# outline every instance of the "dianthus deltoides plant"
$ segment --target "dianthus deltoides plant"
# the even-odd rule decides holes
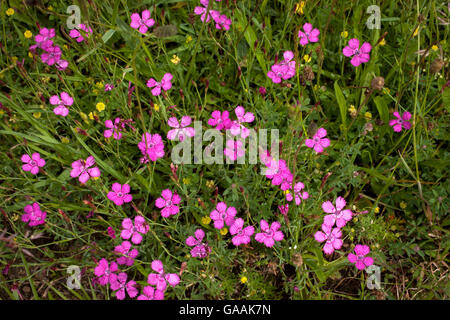
[[[0,46],[0,124],[2,165],[0,172],[0,296],[7,299],[126,299],[149,300],[174,299],[386,299],[446,298],[448,239],[448,156],[446,131],[450,98],[447,60],[449,9],[438,1],[409,1],[379,4],[382,19],[381,28],[370,28],[368,9],[371,1],[233,1],[229,0],[159,1],[91,1],[80,6],[80,21],[69,29],[68,3],[41,0],[37,6],[14,0],[1,2],[0,15],[3,27]],[[171,153],[176,145],[188,142],[223,155],[224,162],[204,163],[190,154],[186,163],[176,163]],[[252,132],[279,130],[278,140],[258,150],[258,164],[250,164],[248,156]],[[209,128],[223,138],[222,144],[201,138]],[[193,122],[201,122],[201,131]],[[378,276],[376,287],[372,275]]]

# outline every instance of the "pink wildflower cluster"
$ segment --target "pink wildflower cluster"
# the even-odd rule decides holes
[[[79,24],[79,25],[74,28],[75,29],[70,30],[69,35],[72,39],[73,38],[79,43],[86,40],[87,42],[87,39],[93,32],[91,27],[87,26],[84,24]]]
[[[69,111],[70,110],[66,107],[72,105],[74,101],[72,97],[66,92],[61,92],[59,96],[55,95],[51,96],[49,100],[50,104],[57,106],[53,109],[54,114],[56,115],[60,115],[64,117],[68,115]]]
[[[60,47],[54,44],[53,40],[52,40],[55,36],[55,29],[40,28],[39,34],[37,34],[34,39],[36,44],[30,46],[29,50],[35,52],[38,48],[42,50],[41,57],[42,62],[50,66],[55,65],[58,70],[65,70],[68,65],[68,61],[61,59],[62,51]]]
[[[24,211],[25,212],[22,216],[21,219],[22,221],[27,223],[31,227],[39,225],[45,224],[45,220],[47,215],[47,212],[41,210],[39,204],[35,202],[33,204],[25,206]]]
[[[272,65],[271,70],[266,75],[275,83],[280,83],[284,80],[290,79],[295,75],[296,69],[296,63],[293,59],[295,54],[291,51],[285,51],[283,55],[284,59],[280,62]]]
[[[195,129],[191,127],[187,127],[192,123],[192,121],[191,117],[187,116],[182,116],[180,123],[175,116],[168,119],[168,125],[174,129],[169,130],[167,134],[167,138],[170,140],[174,140],[183,141],[187,137],[191,137],[195,136]]]
[[[126,120],[119,117],[115,117],[114,122],[111,120],[107,120],[105,121],[105,125],[106,129],[103,134],[105,138],[109,138],[113,135],[114,139],[119,140],[122,138],[122,132],[128,125],[135,132],[135,128],[130,124],[134,122],[131,118]]]
[[[194,12],[196,15],[200,15],[201,22],[208,23],[212,18],[215,23],[215,28],[219,30],[223,29],[225,30],[229,30],[232,22],[227,16],[223,14],[219,11],[210,9],[211,5],[208,10],[209,0],[200,0],[201,6],[197,6],[194,8]],[[215,1],[221,1],[217,0]]]
[[[208,244],[203,242],[203,240],[205,236],[205,232],[201,229],[197,229],[194,234],[194,236],[190,236],[185,240],[187,246],[193,247],[193,249],[191,249],[190,253],[192,257],[203,258],[207,257],[211,251],[211,249],[208,245]]]

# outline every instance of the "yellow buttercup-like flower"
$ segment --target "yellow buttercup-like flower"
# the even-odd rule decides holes
[[[33,112],[33,117],[37,119],[39,119],[41,116],[41,112],[35,112],[34,114]]]
[[[32,37],[32,32],[30,30],[26,30],[24,33],[25,38],[29,39],[30,38]]]
[[[305,61],[307,63],[311,61],[311,57],[307,54],[303,56],[303,58]]]
[[[88,116],[90,120],[94,120],[94,116],[98,117],[98,116],[97,112],[93,111],[95,112],[90,112],[88,115]]]
[[[175,64],[178,64],[180,62],[180,58],[176,55],[173,55],[173,57],[170,61]]]
[[[374,210],[375,213],[379,213],[380,209],[379,207],[376,207]]]
[[[341,37],[343,38],[347,38],[348,36],[348,32],[344,30],[344,31],[341,32]]]
[[[300,15],[304,14],[303,9],[305,5],[305,1],[300,1],[300,2],[296,4],[295,10],[295,14],[296,13]]]
[[[228,229],[225,227],[226,228],[223,228],[220,230],[220,234],[224,236],[228,233]]]
[[[102,102],[100,102],[96,104],[96,109],[100,112],[102,112],[105,108],[105,104]]]
[[[248,281],[248,278],[246,276],[242,276],[244,277],[241,277],[240,282],[244,284]]]
[[[13,15],[15,12],[16,11],[12,8],[10,8],[6,10],[6,14],[9,16]]]
[[[158,104],[154,104],[154,107],[155,111],[159,111],[160,107]]]
[[[104,86],[103,82],[97,82],[95,85],[97,88],[102,89]]]
[[[434,51],[437,51],[438,50],[438,46],[436,45],[434,45],[430,48]]]
[[[204,216],[203,218],[202,216],[201,222],[206,225],[207,225],[211,222],[211,218],[208,216]]]
[[[190,179],[188,178],[184,178],[182,179],[184,184],[187,185],[191,184],[190,183]]]
[[[407,203],[403,201],[401,202],[400,203],[400,207],[401,209],[405,209],[407,207]]]
[[[186,38],[186,43],[188,43],[192,41],[192,36],[188,35]]]
[[[367,120],[371,120],[372,118],[372,114],[369,112],[365,112],[364,116],[366,119]]]
[[[384,46],[386,43],[385,39],[383,38],[379,43],[380,46]]]

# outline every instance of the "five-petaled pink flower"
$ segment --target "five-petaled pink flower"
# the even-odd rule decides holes
[[[322,228],[323,232],[321,231],[317,231],[314,236],[315,240],[321,243],[325,241],[325,246],[324,244],[323,251],[327,254],[332,254],[336,248],[336,250],[341,248],[343,243],[342,238],[342,232],[340,228],[331,228],[333,227],[325,224],[322,224]]]
[[[44,50],[49,47],[53,46],[53,41],[49,39],[51,39],[55,37],[55,29],[53,29],[41,28],[39,34],[35,35],[34,41],[35,39],[36,44],[31,46],[29,49],[31,50],[35,50],[36,48],[40,48]]]
[[[131,21],[130,26],[135,29],[138,29],[138,31],[144,34],[147,32],[148,28],[152,27],[155,23],[154,19],[150,18],[150,14],[151,15],[149,10],[145,10],[141,12],[142,16],[142,19],[139,13],[133,13],[131,16]]]
[[[119,265],[125,265],[129,266],[133,265],[134,261],[138,254],[138,250],[135,248],[131,249],[132,244],[128,241],[123,241],[121,244],[115,247],[114,252],[115,252],[122,255],[116,260]]]
[[[304,191],[300,191],[304,189],[304,184],[301,182],[297,182],[294,186],[295,203],[298,205],[300,205],[302,199],[304,200],[308,199],[309,195],[308,192]],[[293,197],[291,193],[287,193],[286,196],[286,200],[288,201],[292,201],[294,197]]]
[[[138,291],[135,286],[136,286],[136,282],[133,280],[131,280],[127,282],[127,274],[124,272],[120,272],[114,280],[110,282],[111,286],[111,289],[116,292],[115,293],[117,299],[122,300],[126,298],[125,290],[132,299],[138,295]]]
[[[147,81],[147,87],[152,88],[154,88],[150,91],[152,92],[153,96],[159,96],[161,92],[161,88],[165,91],[169,90],[172,86],[172,85],[171,81],[173,77],[171,73],[165,73],[161,81],[162,82],[157,82],[155,79],[151,78]]]
[[[300,39],[300,44],[303,46],[307,45],[310,42],[318,42],[319,40],[318,35],[319,37],[320,31],[316,28],[313,29],[312,24],[306,22],[303,26],[303,31],[299,30],[298,35]]]
[[[330,213],[324,217],[324,224],[329,225],[327,226],[333,227],[335,223],[338,228],[341,228],[345,226],[347,222],[351,220],[353,214],[351,210],[347,209],[343,210],[346,205],[346,200],[342,197],[337,197],[336,202],[336,208],[331,201],[327,201],[322,203],[323,212]]]
[[[188,246],[193,247],[194,247],[190,252],[191,256],[193,257],[204,258],[208,256],[208,255],[211,251],[210,247],[205,243],[202,242],[205,236],[205,232],[201,229],[197,229],[194,234],[196,236],[189,236],[185,241]]]
[[[46,161],[45,160],[41,158],[39,153],[33,153],[31,157],[27,154],[25,154],[21,156],[21,160],[24,164],[22,165],[22,169],[25,171],[30,171],[30,172],[35,175],[39,172],[39,167],[43,167],[46,163]]]
[[[216,110],[211,113],[211,117],[208,121],[208,125],[215,126],[215,129],[219,130],[226,129],[226,130],[231,128],[232,122],[229,118],[229,113],[228,111],[224,111],[222,112],[218,110]]]
[[[271,70],[266,75],[275,83],[279,83],[283,80],[286,80],[293,77],[295,74],[295,67],[296,63],[295,60],[291,60],[294,58],[294,53],[291,51],[285,51],[283,55],[285,59],[279,63],[272,65]]]
[[[41,210],[39,204],[35,202],[31,205],[26,205],[24,208],[25,215],[24,213],[21,217],[22,222],[28,222],[28,225],[32,227],[35,226],[40,225],[45,223],[45,219],[47,214],[46,212]]]
[[[232,22],[226,15],[220,13],[220,12],[213,10],[211,10],[210,13],[211,16],[215,22],[215,25],[216,29],[221,30],[219,29],[229,30]]]
[[[250,132],[250,130],[242,125],[244,123],[249,123],[253,122],[255,118],[253,113],[251,112],[245,112],[245,110],[242,106],[238,106],[235,108],[235,112],[237,119],[237,121],[233,121],[231,125],[230,131],[232,135],[236,136],[240,134],[243,139],[244,137],[244,139],[249,136]]]
[[[407,111],[404,112],[402,116],[400,116],[399,112],[396,111],[392,114],[398,119],[393,119],[389,121],[389,125],[392,126],[395,132],[401,132],[402,128],[408,131],[411,127],[411,123],[408,121],[411,119],[411,115],[412,114]]]
[[[175,116],[168,119],[168,125],[174,129],[169,130],[167,134],[167,138],[170,140],[175,140],[184,141],[184,140],[186,136],[191,137],[195,136],[195,129],[191,127],[186,127],[189,126],[192,122],[192,121],[191,117],[187,116],[182,116],[180,123]]]
[[[248,226],[244,228],[244,221],[242,218],[238,218],[234,221],[233,225],[230,228],[230,234],[235,236],[232,239],[232,243],[236,246],[238,246],[242,244],[246,244],[250,243],[251,237],[253,235],[254,231],[254,227],[252,226]]]
[[[98,167],[89,168],[95,165],[95,160],[93,156],[89,156],[86,160],[81,159],[76,161],[72,163],[72,169],[70,175],[72,178],[79,177],[79,181],[84,184],[85,183],[92,177],[93,178],[98,177],[102,174],[101,173]]]
[[[155,289],[151,286],[145,286],[141,295],[138,296],[137,300],[163,300],[164,298],[164,292],[160,290]]]
[[[280,231],[279,230],[281,226],[279,222],[275,221],[269,226],[268,222],[261,218],[260,223],[260,228],[262,232],[255,235],[255,240],[261,243],[263,243],[268,247],[272,247],[275,243],[275,241],[279,241],[283,240],[284,236],[284,234]]]
[[[101,285],[105,285],[112,282],[116,281],[117,277],[118,276],[114,273],[118,271],[118,266],[116,262],[111,262],[111,264],[109,264],[107,260],[103,258],[102,258],[94,270],[94,273],[98,278],[99,276],[98,280]]]
[[[314,148],[317,154],[323,152],[326,147],[330,146],[330,140],[324,137],[328,134],[327,133],[326,129],[320,127],[314,135],[312,139],[306,139],[305,141],[305,145],[310,148]]]
[[[369,54],[371,50],[371,46],[368,42],[364,42],[360,48],[359,45],[360,43],[358,39],[354,38],[349,40],[349,45],[343,48],[343,52],[344,56],[349,57],[353,57],[351,60],[351,64],[356,67],[360,65],[361,63],[365,63],[369,61],[370,60],[370,56]]]
[[[355,254],[351,253],[348,254],[348,260],[355,265],[358,270],[362,270],[368,267],[374,263],[374,261],[372,257],[366,257],[367,253],[368,255],[370,251],[370,249],[367,245],[363,245],[357,244],[354,249]]]
[[[142,239],[142,235],[140,234],[145,234],[149,231],[149,227],[145,220],[142,216],[139,215],[135,217],[134,222],[134,226],[132,221],[130,218],[126,218],[122,221],[122,225],[123,229],[121,233],[121,237],[126,240],[130,239],[131,237],[131,241],[135,244],[137,244],[141,243]]]
[[[243,142],[239,140],[236,141],[232,140],[227,140],[226,143],[226,147],[224,150],[224,155],[231,160],[234,161],[238,158],[240,158],[245,155],[245,150],[243,144]]]
[[[72,105],[74,101],[72,97],[66,92],[62,92],[61,91],[60,96],[56,95],[51,96],[49,100],[51,105],[56,105],[56,106],[53,110],[54,114],[56,115],[60,115],[64,117],[68,115],[69,111],[70,110],[66,107]]]
[[[164,145],[161,136],[158,134],[151,134],[147,132],[142,136],[142,141],[138,143],[138,147],[141,151],[144,156],[141,160],[142,163],[146,163],[150,160],[155,161],[159,158],[161,158],[165,155],[164,149]]]
[[[91,27],[87,26],[84,24],[79,24],[76,28],[72,29],[69,33],[69,35],[71,38],[75,38],[77,42],[81,42],[86,39],[83,37],[85,36],[88,38],[92,32],[93,32]],[[80,31],[81,29],[81,33]]]
[[[174,273],[165,273],[163,267],[163,263],[159,260],[153,260],[151,266],[151,267],[157,274],[153,273],[149,274],[148,277],[147,282],[152,285],[156,285],[157,290],[165,291],[168,282],[173,288],[181,281],[178,275]]]
[[[105,127],[109,129],[104,131],[104,136],[105,138],[109,138],[113,135],[114,139],[119,140],[123,137],[121,132],[122,128],[121,123],[121,118],[117,116],[114,120],[114,124],[112,120],[106,120],[105,123]]]
[[[45,48],[45,51],[41,54],[41,58],[42,62],[43,62],[50,66],[53,65],[59,61],[61,57],[62,52],[59,46],[50,46]]]
[[[222,229],[224,226],[225,223],[228,226],[232,226],[234,222],[234,216],[235,218],[237,212],[235,207],[228,207],[227,209],[227,206],[225,202],[220,202],[216,205],[216,209],[215,209],[210,213],[210,217],[214,222],[214,227],[217,229]]]
[[[293,179],[293,175],[287,166],[285,160],[281,159],[280,160],[270,159],[271,160],[265,163],[266,167],[264,173],[268,179],[272,179],[272,185],[280,185],[281,190],[285,191],[291,188]]]
[[[162,197],[157,198],[155,203],[156,207],[160,208],[161,209],[162,208],[161,212],[161,216],[166,218],[176,214],[179,212],[179,207],[178,205],[181,201],[181,197],[175,192],[173,192],[169,189],[165,189],[161,192]]]
[[[117,205],[120,206],[124,204],[122,203],[127,203],[132,201],[132,195],[129,194],[130,190],[130,186],[127,184],[122,185],[118,183],[113,183],[112,187],[112,191],[110,191],[107,195],[108,199],[112,201]]]
[[[220,12],[210,9],[209,12],[208,16],[207,14],[207,9],[209,2],[209,0],[200,0],[200,4],[201,3],[203,7],[199,6],[196,6],[194,9],[194,13],[197,15],[201,15],[200,19],[201,19],[202,22],[209,22],[213,15],[217,17],[218,16],[220,16]]]

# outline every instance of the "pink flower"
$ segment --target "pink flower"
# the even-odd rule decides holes
[[[45,224],[45,220],[47,213],[42,211],[41,211],[40,207],[38,203],[33,203],[32,205],[28,205],[24,207],[24,212],[26,213],[21,216],[21,220],[24,222],[28,222],[28,225],[31,227],[43,224]]]
[[[68,61],[63,59],[59,59],[55,64],[56,68],[59,70],[64,70],[68,67],[69,63]]]
[[[112,84],[106,83],[104,89],[105,92],[110,91],[113,89],[114,89],[114,85]]]
[[[370,251],[370,249],[367,245],[363,245],[357,244],[354,249],[355,254],[351,253],[348,254],[348,259],[350,263],[354,263],[356,267],[358,270],[362,270],[368,267],[374,263],[374,261],[372,257],[366,257],[367,253],[368,255]]]
[[[230,228],[230,233],[231,235],[235,235],[232,239],[232,243],[236,246],[238,246],[242,244],[246,244],[250,243],[251,238],[251,234],[252,236],[254,232],[254,227],[252,226],[248,226],[244,228],[243,229],[244,221],[242,218],[237,218],[234,223]]]
[[[131,16],[131,21],[130,26],[135,29],[138,29],[138,31],[144,34],[147,32],[148,28],[152,27],[155,23],[155,21],[149,17],[151,15],[149,10],[145,10],[141,12],[142,16],[142,19],[139,13],[133,13]]]
[[[160,290],[156,290],[152,287],[150,286],[144,286],[142,294],[136,299],[139,300],[163,300],[164,298],[164,292]]]
[[[315,240],[321,243],[325,241],[325,246],[324,244],[323,250],[326,254],[330,254],[334,252],[335,248],[337,250],[341,248],[343,243],[342,238],[341,240],[342,234],[342,233],[341,229],[337,228],[331,228],[333,227],[325,224],[322,224],[322,228],[323,232],[321,231],[317,231],[314,236]]]
[[[411,127],[411,123],[407,120],[410,120],[411,116],[411,114],[407,111],[404,112],[402,116],[400,116],[399,112],[396,111],[392,114],[398,119],[393,119],[389,121],[389,125],[392,126],[395,132],[401,132],[402,128],[408,131]]]
[[[117,263],[113,262],[112,261],[110,266],[108,262],[106,259],[102,258],[94,270],[94,274],[99,278],[98,280],[101,285],[105,285],[112,282],[116,281],[117,277],[118,276],[114,273],[118,271],[118,268]]]
[[[217,20],[219,16],[220,18],[220,12],[213,10],[210,9],[209,12],[208,16],[206,16],[207,12],[207,8],[209,3],[209,0],[200,0],[200,4],[201,3],[203,7],[198,6],[194,8],[194,13],[197,15],[201,15],[200,19],[201,19],[202,22],[209,22],[212,17],[215,16]]]
[[[108,227],[107,230],[109,236],[113,239],[117,238],[116,237],[114,229],[112,227]]]
[[[122,185],[118,183],[113,183],[112,187],[112,191],[110,191],[107,195],[108,199],[112,201],[117,205],[120,206],[124,203],[127,203],[132,201],[132,196],[129,194],[130,190],[130,186],[127,184]]]
[[[138,143],[138,147],[141,151],[144,156],[141,160],[142,163],[146,163],[150,160],[155,161],[160,158],[164,157],[164,145],[161,136],[158,134],[151,134],[147,132],[142,136],[142,141]]]
[[[283,191],[290,189],[292,186],[293,176],[286,164],[285,160],[282,159],[278,160],[271,159],[270,162],[266,162],[265,174],[267,178],[272,180],[272,185],[280,185]]]
[[[310,42],[318,42],[319,40],[318,35],[319,37],[320,31],[316,28],[313,29],[312,24],[306,22],[303,26],[304,33],[300,30],[299,29],[298,36],[300,39],[300,43],[303,47],[304,46]]]
[[[217,229],[222,229],[225,223],[228,226],[232,226],[234,222],[234,216],[235,218],[237,212],[235,208],[233,207],[228,207],[227,209],[227,206],[225,202],[220,202],[216,205],[216,209],[214,210],[210,213],[210,217],[214,222],[214,227]]]
[[[86,39],[82,36],[86,36],[87,39],[93,31],[92,31],[91,27],[87,26],[84,24],[80,24],[74,29],[70,30],[69,35],[71,38],[75,38],[77,42],[81,42]],[[81,33],[80,31],[81,29]]]
[[[89,156],[86,160],[82,160],[82,159],[76,161],[72,163],[72,169],[70,175],[72,178],[79,177],[79,181],[83,184],[87,182],[90,178],[98,177],[102,174],[101,173],[98,167],[89,168],[95,165],[95,160],[93,156]]]
[[[355,38],[349,40],[349,45],[343,48],[343,52],[344,56],[349,57],[353,57],[351,60],[351,64],[356,67],[360,65],[361,63],[365,63],[369,61],[370,60],[370,56],[369,54],[371,50],[371,46],[368,42],[364,42],[362,46],[359,49],[359,40]]]
[[[284,236],[282,232],[277,230],[279,230],[281,226],[279,222],[273,222],[269,228],[269,226],[268,222],[263,219],[261,220],[260,221],[260,228],[262,232],[255,235],[255,240],[261,243],[263,243],[268,247],[272,247],[275,243],[275,241],[279,241],[283,240]]]
[[[314,148],[317,154],[323,152],[326,147],[330,146],[330,140],[324,137],[327,135],[327,131],[323,128],[319,128],[315,134],[312,139],[306,139],[305,141],[305,145],[310,148]]]
[[[122,225],[123,229],[121,233],[121,237],[126,240],[130,239],[131,237],[131,241],[135,244],[137,244],[141,243],[142,239],[142,235],[140,234],[145,234],[149,231],[149,227],[144,218],[143,217],[139,215],[135,217],[134,222],[134,226],[132,221],[130,218],[126,218],[122,221]]]
[[[50,66],[54,64],[61,59],[61,51],[60,47],[56,46],[50,46],[45,48],[45,53],[44,51],[41,55],[41,59],[43,63],[45,63]]]
[[[287,205],[279,205],[278,208],[281,214],[285,215],[286,217],[289,211],[289,204],[285,204]]]
[[[161,216],[166,218],[176,214],[180,211],[179,210],[178,204],[181,202],[181,198],[176,192],[172,193],[172,191],[168,189],[164,189],[161,194],[162,196],[157,199],[155,203],[156,207],[160,208],[161,209],[162,208],[161,212]]]
[[[56,115],[60,115],[64,117],[68,115],[69,111],[69,109],[65,106],[70,106],[72,105],[74,101],[72,97],[66,92],[62,92],[61,91],[60,96],[56,95],[51,96],[49,100],[51,105],[56,105],[56,106],[53,110],[54,114]]]
[[[184,141],[184,140],[186,136],[191,137],[195,136],[195,129],[191,127],[186,127],[190,125],[192,121],[191,117],[187,116],[182,116],[180,124],[178,121],[175,117],[172,117],[168,119],[168,125],[174,129],[169,130],[167,134],[167,138],[170,140],[175,140]]]
[[[43,167],[46,163],[46,161],[45,160],[41,158],[39,153],[33,153],[31,157],[27,154],[25,154],[21,156],[21,160],[24,164],[22,165],[22,169],[25,171],[29,171],[33,174],[36,175],[39,171],[39,167]]]
[[[254,121],[254,114],[250,112],[245,112],[245,109],[241,106],[237,106],[235,110],[235,113],[237,117],[237,121],[233,121],[230,130],[231,134],[235,136],[241,134],[241,137],[245,139],[249,134],[250,133],[249,129],[248,129],[241,124],[246,123],[250,123]]]
[[[53,45],[53,41],[49,39],[56,37],[55,36],[55,29],[53,29],[41,28],[39,34],[36,35],[34,39],[35,39],[36,44],[31,46],[29,49],[31,50],[35,50],[36,48],[40,48],[44,50],[49,47]]]
[[[121,129],[122,131],[121,121],[120,117],[116,117],[113,124],[112,120],[106,120],[105,123],[106,128],[108,128],[108,129],[104,131],[104,136],[105,138],[109,138],[114,135],[114,139],[119,140],[123,137],[122,136]]]
[[[230,129],[232,124],[231,120],[229,118],[229,112],[227,111],[223,111],[222,113],[218,110],[216,110],[211,113],[211,117],[208,121],[208,124],[212,126],[216,126],[215,129],[219,130],[226,129]]]
[[[195,236],[196,237],[190,236],[186,239],[186,244],[191,247],[195,247],[190,251],[191,256],[194,257],[203,258],[207,257],[211,250],[207,244],[203,243],[202,242],[203,239],[205,235],[204,231],[201,229],[197,229],[194,234]]]
[[[225,15],[220,14],[220,12],[214,10],[210,10],[210,14],[214,21],[215,21],[215,25],[216,29],[220,30],[221,29],[229,30],[232,21]]]
[[[172,85],[171,81],[173,77],[171,73],[165,73],[161,81],[162,82],[157,82],[155,79],[151,78],[147,81],[147,87],[152,88],[154,88],[150,91],[152,92],[153,96],[159,96],[161,92],[161,88],[165,91],[169,90],[172,86]]]
[[[137,297],[138,291],[135,287],[136,286],[136,282],[132,280],[131,280],[127,282],[127,274],[124,272],[120,272],[113,282],[112,280],[111,283],[111,289],[116,292],[115,293],[117,299],[122,300],[126,298],[125,290],[131,298]]]
[[[308,192],[304,191],[305,192],[301,192],[302,189],[304,189],[304,184],[301,182],[299,182],[294,185],[295,204],[300,205],[302,199],[305,200],[309,197],[309,196]],[[286,196],[286,200],[288,201],[292,201],[293,199],[293,197],[291,193],[287,193]]]
[[[157,274],[153,273],[149,274],[148,277],[147,282],[152,285],[156,285],[157,290],[164,291],[165,291],[166,287],[167,287],[167,283],[173,287],[177,285],[180,281],[180,279],[178,275],[174,273],[164,273],[163,265],[161,261],[159,260],[153,260],[152,263],[151,267]]]
[[[286,80],[293,77],[295,74],[295,68],[296,62],[292,60],[294,57],[294,55],[292,51],[285,51],[283,55],[284,56],[284,60],[279,63],[272,65],[271,69],[272,70],[267,73],[267,76],[275,83],[279,83],[283,80]]]
[[[117,257],[117,262],[119,265],[123,265],[132,266],[134,262],[134,260],[137,256],[138,254],[138,250],[134,248],[130,251],[132,244],[128,241],[123,241],[121,244],[115,247],[114,252],[115,252],[122,255],[118,259]]]
[[[336,207],[334,207],[331,201],[327,201],[322,204],[323,212],[330,213],[324,217],[324,224],[329,225],[327,226],[333,227],[335,223],[338,228],[341,228],[345,226],[347,222],[351,220],[353,215],[351,210],[347,209],[343,210],[346,205],[345,199],[341,197],[337,197],[336,202]]]
[[[245,155],[245,151],[243,147],[243,142],[239,140],[237,141],[231,140],[227,140],[226,145],[227,146],[224,150],[224,152],[225,156],[234,161],[238,158],[240,158]]]

